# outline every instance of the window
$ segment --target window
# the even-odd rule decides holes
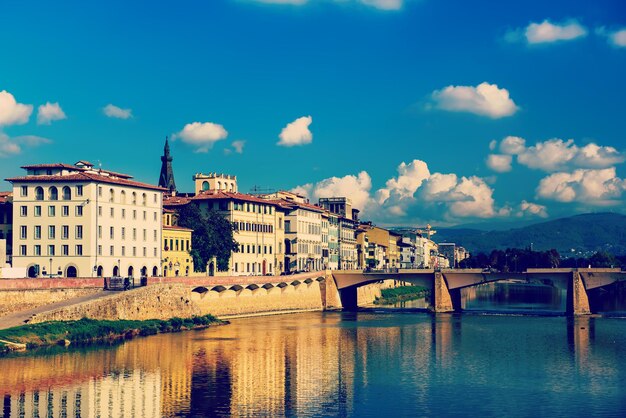
[[[83,215],[83,207],[79,205],[80,206],[76,206],[76,216],[78,217],[82,217]]]
[[[62,216],[65,217],[69,216],[69,206],[65,205],[63,206],[62,207]]]
[[[157,221],[157,214],[155,211],[153,214],[153,220],[156,221]]]
[[[147,230],[145,229],[143,229],[143,241],[146,241],[147,239]]]
[[[70,255],[69,254],[69,246],[67,245],[62,245],[61,248],[61,255],[66,256]]]
[[[98,255],[100,255],[101,257],[102,253],[102,245],[98,245]]]
[[[133,234],[132,239],[135,240],[136,240],[137,235],[137,231],[136,228],[133,228]]]
[[[125,219],[125,209],[121,209],[121,215],[122,219]]]
[[[110,217],[113,218],[114,216],[114,209],[112,206],[110,209]]]
[[[81,185],[77,185],[76,188],[76,195],[78,196],[82,196],[83,194],[83,186]]]
[[[48,238],[51,239],[55,239],[56,233],[56,229],[54,225],[50,225],[48,228]]]
[[[109,255],[112,256],[114,255],[114,246],[111,245],[110,248]]]
[[[27,206],[20,206],[20,216],[25,217],[27,216]]]
[[[123,189],[120,193],[120,203],[125,204],[126,204],[126,193]]]
[[[135,257],[136,257],[136,247],[133,247],[132,252],[132,256]]]
[[[157,241],[157,230],[153,230],[153,241]]]
[[[121,230],[121,237],[123,241],[125,238],[125,227],[122,227]]]
[[[58,189],[54,186],[53,186],[49,188],[48,192],[49,196],[49,200],[53,200],[54,201],[58,200]]]
[[[66,186],[64,186],[62,190],[62,196],[63,200],[71,200],[71,191],[70,187]]]
[[[125,246],[122,246],[121,249],[121,255],[124,256],[125,256]]]
[[[82,239],[83,237],[83,226],[81,225],[77,225],[75,231],[76,239]]]
[[[75,246],[75,255],[78,256],[82,256],[83,254],[83,246],[79,244]]]
[[[136,205],[136,192],[132,192],[132,196],[131,203],[134,205]]]
[[[54,217],[56,213],[56,211],[55,206],[51,206],[53,205],[49,206],[48,215],[50,217]]]
[[[44,192],[42,187],[36,187],[35,190],[35,200],[39,200],[39,201],[43,200],[44,196]]]
[[[157,198],[157,194],[155,194],[157,193],[153,194],[153,200],[156,205],[158,199]]]
[[[27,249],[26,251],[27,246],[25,245],[20,245],[20,255],[22,256],[26,256],[27,254],[26,255]]]
[[[156,257],[157,255],[157,248],[155,247],[153,247],[153,256]]]
[[[34,248],[34,255],[36,256],[40,256],[41,254],[41,245],[35,245]]]
[[[143,219],[144,221],[147,220],[147,215],[146,211],[143,211]]]
[[[147,257],[147,248],[145,247],[143,247],[143,257]]]
[[[147,205],[147,196],[144,192],[142,195],[142,205],[145,206]]]
[[[61,238],[64,239],[69,239],[69,226],[67,225],[63,225],[62,228],[62,233]]]
[[[39,217],[41,216],[41,206],[34,206],[34,216]]]
[[[34,229],[34,238],[37,239],[41,239],[41,226],[35,226]]]
[[[55,254],[55,245],[48,245],[48,255],[50,256],[54,256]]]
[[[136,220],[137,215],[137,211],[135,210],[133,210],[133,220]]]
[[[114,227],[110,227],[110,239],[114,239]]]
[[[114,194],[115,194],[113,189],[111,188],[109,191],[109,202],[113,203],[114,201]]]
[[[28,186],[21,186],[21,191],[20,195],[23,197],[29,196],[28,195]]]
[[[102,216],[102,206],[98,206],[98,216]]]
[[[101,239],[102,237],[102,226],[98,226],[98,238]]]
[[[98,196],[101,197],[102,197],[102,188],[100,185],[98,188]]]
[[[24,240],[27,239],[27,226],[20,226],[20,239]]]

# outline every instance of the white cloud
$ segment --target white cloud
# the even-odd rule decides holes
[[[47,102],[47,103],[38,107],[37,124],[41,125],[43,124],[50,125],[52,121],[66,119],[66,115],[60,106],[58,102],[53,103]]]
[[[487,116],[495,119],[513,115],[519,109],[510,97],[508,90],[499,88],[497,85],[484,82],[475,87],[471,86],[448,86],[441,90],[437,90],[432,93],[432,98],[438,108],[449,111],[464,112],[468,112],[483,116]]]
[[[52,143],[49,139],[37,136],[31,135],[20,136],[11,138],[5,133],[0,131],[0,158],[8,157],[22,153],[23,146],[32,147],[47,143]]]
[[[563,171],[575,168],[606,168],[626,161],[626,155],[615,148],[610,146],[600,146],[594,143],[590,143],[582,147],[577,146],[573,139],[565,140],[554,138],[541,142],[537,142],[534,146],[527,147],[524,138],[509,136],[501,140],[499,148],[502,154],[516,157],[519,164],[532,168],[549,172],[556,171]]]
[[[448,209],[447,213],[448,217],[457,218],[475,217],[480,218],[490,218],[497,215],[494,206],[493,191],[486,183],[483,179],[475,176],[458,178],[456,174],[448,174],[434,173],[425,183],[423,189],[419,190],[418,195],[421,199],[432,202],[444,202]]]
[[[489,150],[493,151],[494,150],[496,149],[498,142],[497,140],[491,140],[489,144]]]
[[[34,106],[17,103],[13,95],[5,90],[0,91],[0,126],[7,125],[23,124],[27,123],[32,112]]]
[[[336,3],[346,3],[351,2],[368,6],[381,10],[401,10],[407,0],[330,0]],[[250,0],[258,3],[271,4],[285,5],[302,6],[313,2],[313,0]]]
[[[587,29],[575,21],[570,21],[562,24],[552,23],[547,19],[540,23],[532,23],[527,26],[524,31],[524,34],[527,44],[535,44],[550,43],[560,41],[567,41],[586,36],[587,34]]]
[[[621,47],[626,47],[626,29],[622,29],[614,32],[609,35],[609,39],[614,46]]]
[[[616,176],[616,171],[614,167],[602,169],[579,169],[570,173],[566,172],[560,172],[552,174],[542,179],[537,189],[537,196],[547,199],[562,202],[579,202],[591,205],[601,205],[616,204],[626,188],[626,181]]]
[[[487,158],[486,164],[491,170],[502,173],[511,171],[512,169],[511,163],[512,163],[512,155],[494,154],[490,154]]]
[[[186,143],[195,146],[196,148],[195,152],[207,153],[209,149],[211,149],[214,143],[227,137],[228,133],[222,125],[217,124],[210,122],[200,123],[202,122],[195,122],[185,125],[181,131],[175,134],[174,138],[178,139],[179,138]]]
[[[357,176],[353,175],[347,175],[343,177],[331,177],[314,184],[309,183],[292,189],[293,192],[305,195],[315,202],[324,197],[346,197],[350,198],[354,207],[361,210],[367,207],[371,204],[370,192],[372,185],[370,176],[367,172],[361,171]]]
[[[231,145],[236,153],[241,154],[243,153],[243,150],[245,145],[245,141],[241,140],[235,140],[237,141],[233,141]]]
[[[113,118],[124,119],[128,119],[133,117],[132,113],[132,109],[128,108],[129,109],[124,109],[119,107],[112,104],[107,104],[103,109],[103,113],[108,117]]]
[[[430,177],[430,172],[425,162],[420,160],[414,160],[408,164],[402,162],[397,168],[399,175],[395,178],[389,179],[386,183],[386,187],[378,191],[378,200],[387,200],[390,196],[394,196],[399,199],[412,198],[416,190],[422,185],[423,181]]]
[[[308,126],[312,123],[312,116],[304,116],[306,117],[301,117],[290,123],[289,123],[284,127],[279,135],[280,140],[276,145],[289,147],[294,146],[308,144],[312,142],[313,136]]]
[[[520,217],[529,216],[538,216],[544,218],[548,217],[548,215],[546,206],[541,205],[523,200],[520,205],[516,216]]]
[[[500,151],[505,154],[511,155],[515,155],[519,154],[525,150],[525,139],[520,137],[512,136],[507,136],[501,141],[500,146]]]

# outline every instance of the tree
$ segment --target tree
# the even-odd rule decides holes
[[[613,267],[620,264],[617,260],[613,255],[609,253],[604,251],[599,251],[601,252],[597,252],[590,257],[589,261],[592,267]]]
[[[232,251],[237,251],[239,247],[233,236],[233,228],[231,223],[218,212],[210,210],[205,217],[197,205],[191,203],[182,207],[179,211],[179,217],[178,224],[183,227],[190,228],[194,230],[192,237],[192,249],[190,253],[194,261],[194,265],[197,271],[203,271],[209,261],[215,256],[217,260],[217,268],[223,271],[228,269],[229,261]]]

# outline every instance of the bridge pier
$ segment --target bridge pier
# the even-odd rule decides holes
[[[433,289],[431,293],[432,299],[432,304],[431,308],[435,313],[446,312],[451,312],[455,311],[452,298],[443,274],[439,270],[434,273]],[[459,293],[458,302],[460,302],[460,291]]]
[[[355,286],[350,287],[339,290],[339,294],[342,306],[344,310],[349,310],[353,311],[357,310],[358,306],[358,300],[357,287]]]
[[[590,308],[589,301],[585,286],[580,274],[578,271],[573,271],[572,276],[568,284],[566,313],[569,315],[588,315],[592,313]]]

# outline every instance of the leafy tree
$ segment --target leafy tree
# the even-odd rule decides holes
[[[238,245],[233,236],[233,228],[231,223],[219,213],[213,210],[209,211],[205,217],[197,205],[191,203],[184,206],[178,211],[179,216],[178,224],[183,227],[190,228],[194,230],[192,237],[192,249],[190,253],[193,258],[196,271],[203,271],[208,263],[213,257],[217,257],[217,268],[223,271],[228,269],[231,252],[238,250]]]
[[[589,261],[592,267],[613,267],[619,265],[618,260],[611,254],[602,250],[601,252],[597,252],[590,257]]]

